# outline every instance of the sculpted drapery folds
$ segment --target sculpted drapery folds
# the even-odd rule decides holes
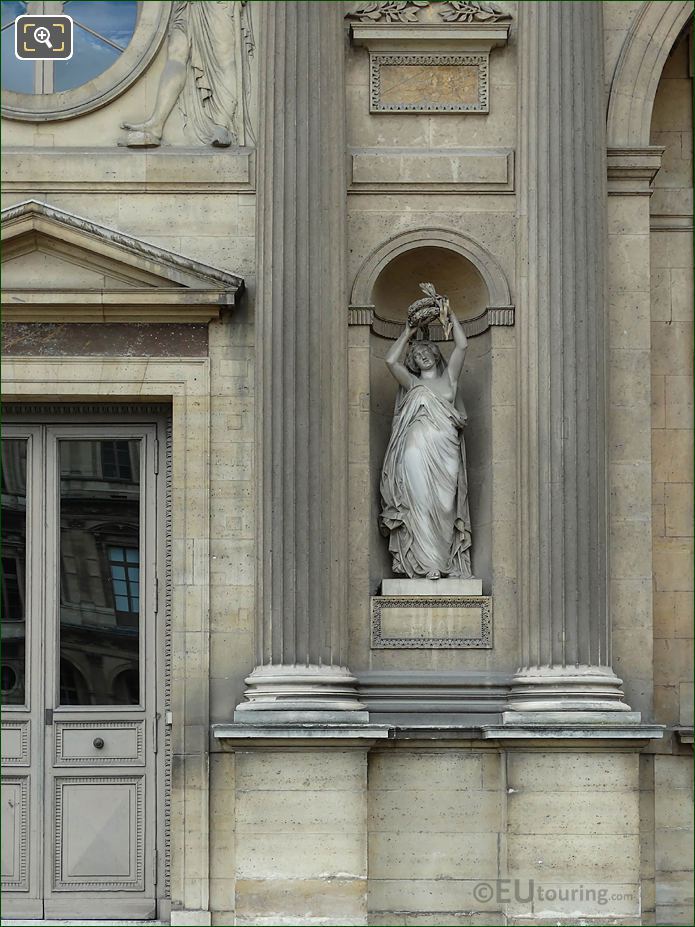
[[[412,577],[424,576],[435,580],[444,575],[471,578],[471,533],[465,448],[463,430],[467,415],[457,392],[468,339],[456,317],[450,313],[455,348],[447,365],[437,345],[427,340],[415,341],[408,349],[403,363],[400,358],[418,329],[417,310],[410,317],[402,334],[387,354],[386,363],[400,387],[396,402],[392,431],[382,467],[381,482],[382,511],[379,519],[382,533],[388,536],[393,573]]]
[[[122,123],[130,134],[120,143],[132,147],[155,147],[160,145],[166,122],[177,102],[187,131],[203,144],[219,147],[242,144],[249,133],[247,97],[249,89],[248,58],[253,49],[253,34],[246,0],[211,0],[211,2],[174,2],[169,29],[166,65],[161,76],[154,108],[150,117],[142,123]]]

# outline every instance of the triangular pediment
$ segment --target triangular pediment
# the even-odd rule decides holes
[[[231,307],[244,286],[242,278],[41,202],[30,200],[2,210],[0,215],[2,231],[3,316],[6,320],[21,321],[201,321],[218,317],[221,309]]]

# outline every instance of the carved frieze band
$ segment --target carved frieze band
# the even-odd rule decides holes
[[[402,333],[404,321],[382,318],[378,316],[373,306],[350,306],[349,311],[349,325],[368,325],[376,335],[395,341]],[[481,314],[472,319],[461,320],[462,326],[467,337],[474,337],[483,333],[493,326],[513,326],[515,318],[515,306],[489,307]],[[438,322],[429,326],[429,338],[433,341],[446,341],[442,327]]]
[[[374,596],[371,600],[371,649],[492,649],[492,598],[488,596]],[[436,635],[433,630],[437,626],[450,628],[460,626],[462,631],[475,629],[476,633],[467,635],[463,633],[459,636],[454,634]],[[394,617],[383,613],[394,609]],[[400,636],[393,631],[400,625]],[[410,628],[411,634],[405,635],[406,628]],[[427,627],[431,629],[429,634],[425,633]]]
[[[493,23],[512,19],[511,15],[495,4],[479,2],[475,0],[446,0],[439,2],[428,0],[381,0],[381,2],[360,3],[352,10],[346,14],[346,18],[362,22],[413,23],[421,21],[421,14],[430,11],[437,17],[445,22],[476,23]]]

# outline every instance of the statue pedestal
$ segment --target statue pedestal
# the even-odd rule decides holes
[[[408,597],[417,596],[482,596],[482,580],[473,578],[468,579],[454,578],[442,578],[437,580],[419,579],[384,579],[382,583],[381,596],[404,596]]]
[[[444,594],[432,595],[426,588],[415,592],[375,596],[371,600],[371,649],[490,649],[492,645],[492,597],[473,594]],[[437,586],[444,581],[433,582],[423,581],[425,586]],[[402,585],[407,587],[411,581],[402,581]]]

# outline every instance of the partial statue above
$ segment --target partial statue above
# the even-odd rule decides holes
[[[371,3],[359,3],[347,14],[347,18],[353,19],[363,22],[386,22],[416,23],[421,21],[421,12],[425,9],[446,22],[477,23],[491,23],[511,19],[511,15],[496,4],[477,2],[477,0],[446,0],[439,2],[428,0],[379,0]]]
[[[437,580],[443,576],[471,578],[471,536],[466,459],[463,431],[467,416],[463,404],[457,395],[468,340],[457,318],[450,312],[448,298],[438,295],[431,283],[420,285],[427,295],[410,306],[405,329],[386,355],[386,364],[399,385],[391,433],[382,468],[380,530],[388,538],[393,574]],[[437,344],[429,340],[427,326],[437,319],[449,333],[453,331],[454,349],[447,364]],[[425,335],[410,343],[418,333]]]
[[[212,0],[208,2],[190,2],[174,2],[168,36],[167,59],[161,76],[153,110],[149,118],[142,122],[124,122],[121,126],[129,132],[118,144],[130,147],[156,147],[161,144],[165,126],[177,102],[182,115],[185,131],[202,144],[220,147],[243,145],[250,132],[248,116],[249,76],[249,60],[254,48],[253,36],[248,0]]]

